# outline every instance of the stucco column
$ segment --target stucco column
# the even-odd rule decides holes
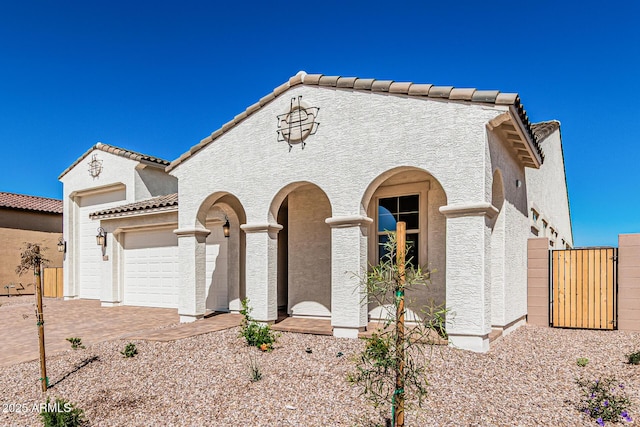
[[[178,311],[181,322],[192,322],[204,316],[206,307],[206,237],[210,234],[209,230],[202,228],[184,229],[173,230],[178,237],[178,244],[180,268],[180,289]]]
[[[123,263],[122,257],[123,251],[121,239],[122,235],[121,231],[111,231],[111,229],[107,229],[107,237],[108,243],[105,249],[106,258],[103,258],[104,266],[103,279],[101,295],[101,306],[106,307],[118,306],[123,304],[122,286],[121,279],[123,276]]]
[[[246,233],[246,295],[249,300],[249,305],[252,309],[251,316],[258,321],[268,323],[274,322],[277,318],[277,234],[284,226],[277,224],[254,224],[242,224],[240,228]]]
[[[446,326],[450,344],[458,348],[480,352],[489,350],[489,334],[491,330],[491,278],[490,274],[491,260],[490,254],[491,244],[490,228],[486,222],[486,218],[495,216],[497,211],[490,203],[475,203],[477,204],[451,205],[441,207],[439,211],[447,217],[446,240],[446,305],[448,310]]]
[[[368,320],[368,301],[366,295],[366,289],[361,278],[367,265],[367,227],[373,220],[363,216],[328,217],[325,221],[332,229],[332,251],[331,255],[332,275],[331,299],[333,335],[337,337],[357,338],[359,332],[366,328]]]

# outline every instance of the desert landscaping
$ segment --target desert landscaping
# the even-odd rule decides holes
[[[83,409],[90,426],[198,425],[210,426],[384,426],[384,416],[389,416],[389,408],[374,409],[346,379],[355,366],[354,358],[363,347],[363,341],[305,334],[282,333],[270,353],[246,345],[235,328],[167,342],[134,340],[139,354],[127,359],[120,353],[129,341],[116,339],[90,344],[83,349],[59,351],[47,356],[47,366],[51,387],[46,395],[66,399]],[[482,354],[441,346],[434,347],[428,365],[429,395],[422,407],[407,411],[406,422],[408,426],[471,426],[596,425],[595,421],[579,411],[580,393],[576,378],[594,380],[615,377],[631,400],[630,417],[636,418],[640,385],[639,367],[628,363],[625,355],[640,350],[640,334],[631,332],[559,329],[533,326],[524,326],[492,343],[490,352]],[[39,425],[38,414],[30,408],[46,400],[40,389],[38,360],[0,367],[3,411],[0,424],[10,426]],[[33,295],[1,300],[0,312],[33,313]],[[259,367],[262,378],[252,382],[251,363]],[[577,364],[577,358],[586,358],[588,362],[583,368]],[[38,334],[34,325],[32,330],[22,330],[24,334]],[[163,325],[162,328],[172,328],[178,325]],[[18,406],[28,410],[16,412]]]

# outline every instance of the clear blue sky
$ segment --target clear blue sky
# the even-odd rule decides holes
[[[0,171],[0,191],[60,198],[63,190],[57,175],[98,141],[173,160],[298,71],[488,89],[519,93],[532,122],[556,119],[561,122],[575,245],[617,245],[617,233],[640,232],[640,7],[638,2],[541,2],[495,1],[435,2],[322,2],[104,1],[13,1],[0,3],[0,137],[3,159]]]

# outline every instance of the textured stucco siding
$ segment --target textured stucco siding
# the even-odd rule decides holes
[[[289,183],[304,181],[314,183],[328,195],[335,216],[360,214],[360,205],[364,191],[375,178],[394,167],[411,165],[425,169],[442,183],[450,204],[483,201],[484,170],[477,160],[482,158],[485,123],[501,112],[493,109],[444,102],[419,100],[387,95],[367,94],[324,88],[300,87],[287,92],[288,96],[281,96],[232,129],[172,171],[180,180],[180,227],[194,226],[197,211],[205,197],[218,191],[231,192],[240,200],[247,213],[247,223],[268,221],[269,208],[275,194]],[[317,119],[321,124],[316,135],[309,137],[304,151],[297,144],[289,153],[287,143],[276,141],[276,116],[285,113],[289,106],[289,98],[302,94],[304,101],[321,109]],[[256,192],[256,182],[261,188]]]
[[[567,188],[560,130],[557,130],[541,142],[541,147],[545,155],[545,159],[540,169],[526,169],[526,185],[529,202],[529,210],[528,215],[531,217],[531,208],[535,209],[540,215],[536,222],[531,218],[531,223],[539,229],[538,237],[548,237],[554,244],[553,249],[562,249],[561,244],[562,240],[573,246],[572,232]],[[558,233],[557,237],[550,235],[551,227]],[[548,223],[547,230],[543,229],[543,220]]]
[[[495,219],[492,231],[492,250],[491,259],[492,273],[497,277],[492,277],[492,326],[502,328],[526,315],[527,269],[527,240],[529,233],[527,206],[527,189],[525,185],[525,169],[515,157],[513,149],[492,132],[488,132],[488,144],[487,175],[492,179],[486,186],[487,192],[493,192],[493,182],[497,170],[502,180],[503,202]],[[519,187],[516,182],[523,183]]]
[[[490,298],[488,262],[489,236],[482,216],[446,219],[438,210],[444,204],[462,206],[487,202],[485,167],[486,123],[504,111],[506,107],[474,105],[319,87],[302,86],[293,89],[264,106],[245,121],[232,128],[170,172],[179,179],[180,206],[179,225],[184,230],[203,227],[203,213],[217,197],[229,193],[238,198],[250,227],[264,227],[261,232],[248,231],[246,241],[246,289],[257,319],[275,319],[277,304],[277,230],[266,231],[267,224],[275,225],[283,191],[294,183],[312,183],[324,192],[329,200],[332,218],[358,217],[367,213],[370,194],[393,169],[412,167],[428,172],[442,186],[429,193],[428,261],[444,276],[434,275],[436,299],[441,299],[446,288],[447,303],[461,318],[450,325],[451,330],[484,337],[490,330]],[[333,327],[358,328],[366,324],[366,311],[357,308],[362,296],[353,292],[358,286],[352,275],[366,269],[367,238],[360,226],[332,229],[332,303],[331,312]],[[320,108],[318,132],[307,139],[305,149],[296,144],[290,151],[286,143],[277,141],[277,116],[287,112],[291,98],[301,96],[308,105]],[[193,247],[181,247],[181,263],[194,266]],[[450,260],[453,248],[460,251]],[[348,285],[350,295],[341,295]],[[462,242],[474,241],[470,248]],[[192,285],[182,287],[186,293]]]
[[[331,216],[331,208],[327,199],[323,192],[317,187],[308,186],[297,190],[289,194],[288,211],[288,306],[291,314],[295,316],[320,316],[329,317],[331,313],[331,230],[324,220]]]
[[[63,184],[63,219],[64,237],[67,242],[67,255],[64,262],[64,295],[68,298],[76,298],[81,293],[80,270],[87,262],[87,257],[95,257],[96,253],[87,254],[80,250],[80,240],[88,236],[80,236],[81,222],[86,220],[86,215],[110,207],[133,202],[156,195],[174,193],[177,188],[177,180],[164,172],[147,168],[139,168],[139,162],[99,150],[94,150],[60,179]],[[101,286],[100,299],[110,304],[122,302],[120,253],[113,251],[120,247],[119,242],[114,238],[112,226],[94,219],[95,228],[102,225],[107,231],[107,250],[99,264]],[[89,174],[89,163],[94,153],[102,163],[102,171],[96,178]],[[148,223],[148,219],[136,220],[141,224]]]

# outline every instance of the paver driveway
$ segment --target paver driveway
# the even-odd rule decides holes
[[[144,331],[179,322],[178,310],[168,309],[126,306],[114,307],[101,307],[98,300],[74,300],[66,301],[55,299],[44,299],[45,345],[48,356],[70,348],[70,343],[65,340],[69,337],[80,337],[86,346],[99,342],[133,335],[141,335]],[[34,296],[11,297],[0,297],[0,325],[2,329],[0,333],[0,366],[6,366],[37,359],[39,354]]]

